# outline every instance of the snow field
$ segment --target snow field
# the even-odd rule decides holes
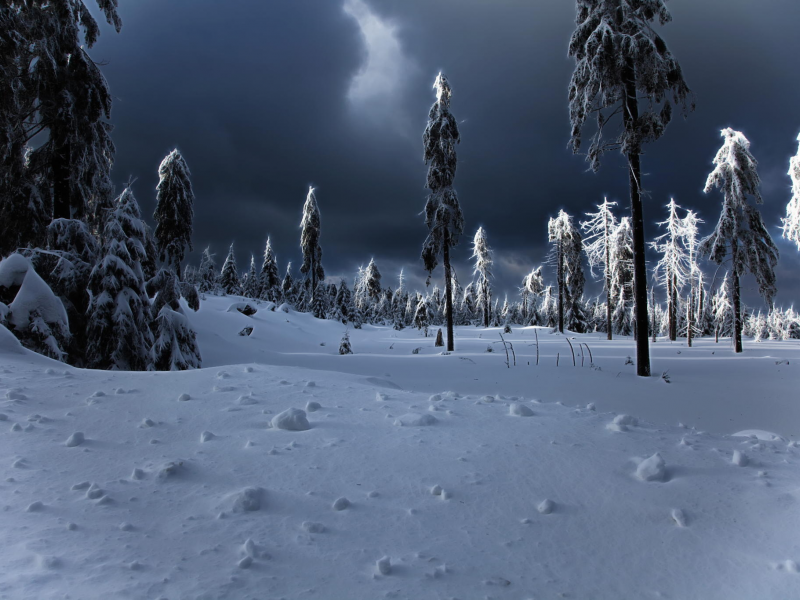
[[[0,436],[0,524],[7,540],[0,550],[0,598],[148,598],[458,598],[799,598],[800,447],[754,422],[722,434],[655,422],[628,407],[620,416],[604,412],[604,383],[640,388],[639,406],[652,410],[661,388],[679,396],[692,370],[671,369],[674,382],[627,380],[613,372],[549,367],[538,372],[508,369],[496,355],[460,354],[441,356],[433,352],[433,342],[404,331],[391,352],[383,341],[394,333],[377,327],[352,332],[356,355],[336,358],[353,372],[306,368],[328,327],[292,313],[268,313],[241,347],[265,334],[296,336],[295,345],[277,352],[262,344],[263,354],[278,365],[221,363],[198,371],[174,373],[119,373],[75,370],[29,353],[0,353],[0,410],[5,417]],[[305,413],[308,430],[272,427],[279,415]],[[744,372],[770,373],[775,361],[735,361]],[[628,351],[618,357],[591,345],[597,362],[622,366]],[[207,318],[200,347],[213,347],[211,329],[224,327],[214,318]],[[694,422],[677,401],[669,423]],[[78,431],[84,434],[80,446],[64,443]],[[716,427],[728,421],[718,402]],[[399,357],[389,354],[405,344],[409,351]],[[523,406],[535,413],[520,419]],[[426,344],[419,356],[409,350]],[[413,421],[430,416],[433,424]]]

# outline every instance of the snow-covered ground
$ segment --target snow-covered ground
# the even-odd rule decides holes
[[[262,309],[250,318],[235,311],[235,299],[209,297],[191,318],[198,331],[205,369],[178,373],[119,373],[77,370],[22,350],[0,330],[0,526],[0,598],[232,598],[409,599],[538,598],[800,598],[800,401],[796,391],[800,373],[800,343],[745,341],[745,354],[734,357],[726,340],[653,344],[654,378],[639,379],[625,357],[635,355],[631,339],[608,342],[599,335],[572,336],[576,366],[566,337],[539,328],[539,366],[534,329],[515,329],[505,336],[517,354],[509,369],[497,329],[457,328],[457,352],[445,356],[417,331],[370,327],[350,332],[354,355],[337,355],[344,326],[307,315]],[[246,326],[254,328],[251,336],[237,335]]]

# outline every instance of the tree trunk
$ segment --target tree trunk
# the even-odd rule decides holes
[[[677,337],[677,293],[676,278],[673,272],[669,277],[668,293],[669,297],[668,306],[669,304],[669,337],[670,341],[676,341]]]
[[[739,275],[734,272],[732,278],[733,286],[732,293],[734,328],[734,349],[735,353],[743,353],[742,342],[742,326],[740,300],[740,288]]]
[[[693,302],[692,293],[690,293],[688,297],[688,302],[687,333],[687,341],[688,347],[692,347],[693,321],[694,316],[693,313]]]
[[[607,299],[606,318],[607,316],[607,340],[612,341],[612,316],[611,293],[611,276],[609,271],[610,259],[610,251],[608,241],[608,216],[606,215],[604,219],[605,254],[605,267]]]
[[[644,226],[641,193],[641,177],[640,150],[637,144],[628,151],[629,174],[634,262],[634,290],[636,331],[645,335],[637,335],[636,341],[637,351],[637,376],[649,377],[651,373],[648,338],[646,334],[648,325]],[[627,131],[632,131],[639,117],[636,93],[635,73],[629,58],[626,68],[626,92],[623,109],[624,125]]]
[[[652,342],[655,343],[657,334],[656,327],[657,326],[656,321],[655,305],[654,296],[654,285],[651,289],[651,305],[652,315],[651,319],[652,335]]]
[[[449,247],[450,239],[449,232],[445,230],[443,245],[443,261],[445,281],[445,308],[447,315],[447,351],[451,352],[454,351],[453,328],[453,310],[452,293],[451,270],[449,251]]]
[[[491,302],[489,294],[488,285],[486,280],[482,278],[481,283],[481,294],[484,299],[483,316],[484,327],[488,328],[490,324],[490,318]]]
[[[558,262],[557,267],[558,293],[558,331],[563,334],[564,330],[564,308],[563,304],[564,290],[564,272],[562,246],[562,243],[559,239],[557,249],[557,258]]]

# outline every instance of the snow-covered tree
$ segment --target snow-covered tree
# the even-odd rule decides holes
[[[349,337],[349,332],[345,331],[340,344],[339,350],[339,354],[342,355],[353,354],[351,343]]]
[[[327,318],[326,317],[329,307],[327,288],[324,281],[320,281],[315,289],[314,289],[309,307],[314,317],[321,319]]]
[[[251,255],[250,267],[246,275],[242,286],[244,296],[253,299],[257,299],[259,296],[259,279],[254,257],[255,256]]]
[[[611,237],[611,249],[610,298],[613,305],[611,329],[622,335],[632,335],[634,319],[633,312],[634,307],[633,294],[633,244],[632,229],[629,217],[622,217]]]
[[[291,262],[288,261],[285,274],[281,284],[281,295],[284,302],[292,305],[296,302],[296,298],[294,282],[291,273]]]
[[[733,307],[731,303],[731,298],[730,283],[728,279],[728,273],[726,273],[711,301],[711,309],[715,334],[715,341],[718,342],[720,336],[725,337],[733,337],[734,327]]]
[[[690,268],[683,244],[684,235],[683,230],[684,224],[678,213],[678,206],[672,198],[667,206],[668,210],[668,219],[657,224],[666,226],[667,232],[654,240],[650,245],[662,256],[654,268],[654,276],[660,285],[665,288],[667,296],[667,314],[669,326],[668,338],[672,341],[677,339],[678,305],[680,295],[690,276]]]
[[[416,307],[413,319],[413,325],[418,329],[423,330],[426,338],[428,334],[428,329],[431,323],[429,317],[428,306],[421,294],[417,293],[416,298]]]
[[[336,296],[332,307],[331,318],[345,324],[350,322],[353,309],[352,302],[352,296],[345,280],[342,279],[338,288]]]
[[[542,268],[540,265],[523,278],[521,290],[522,300],[522,325],[534,324],[538,324],[535,306],[535,299],[542,294],[544,290],[544,286],[542,274]]]
[[[381,294],[381,274],[376,265],[373,257],[370,261],[366,269],[364,270],[361,284],[364,290],[364,293],[372,303],[376,303],[379,301]]]
[[[229,249],[229,252],[223,265],[218,281],[219,285],[222,289],[223,293],[230,295],[237,295],[242,293],[240,280],[237,267],[232,243]]]
[[[791,241],[795,241],[800,251],[800,146],[796,155],[790,159],[790,167],[788,173],[792,186],[792,195],[786,209],[786,218],[782,218],[783,226],[783,237]],[[800,135],[798,135],[798,142],[800,142]]]
[[[301,222],[301,248],[303,256],[303,261],[300,272],[310,278],[311,290],[315,289],[318,281],[324,280],[324,270],[321,262],[322,252],[319,241],[320,235],[320,214],[313,187],[309,187],[309,191],[303,209],[303,214]]]
[[[702,299],[696,296],[700,296],[704,293],[702,285],[702,272],[697,264],[698,234],[698,224],[703,222],[693,211],[688,210],[681,222],[681,233],[682,243],[685,249],[688,271],[689,297],[687,319],[687,345],[691,347],[694,332],[697,328],[696,322],[698,314],[702,305]]]
[[[464,221],[456,192],[452,186],[456,171],[457,159],[455,146],[460,140],[457,123],[450,110],[451,87],[445,76],[439,73],[434,83],[437,99],[430,109],[427,127],[423,135],[424,159],[429,166],[427,176],[426,186],[430,191],[425,208],[425,222],[429,229],[429,233],[423,245],[422,259],[429,276],[438,264],[440,255],[444,269],[445,289],[445,301],[447,305],[447,351],[454,351],[452,304],[450,249],[456,246],[463,231]]]
[[[89,368],[120,370],[146,370],[151,367],[150,352],[153,340],[150,328],[151,315],[149,298],[146,292],[141,262],[144,257],[144,247],[140,239],[126,233],[125,229],[132,228],[143,238],[144,230],[133,195],[127,189],[121,197],[116,210],[110,215],[105,225],[102,257],[92,271],[89,280],[91,299],[88,309],[86,360]]]
[[[586,317],[583,311],[582,302],[582,297],[585,281],[581,261],[581,253],[583,248],[581,235],[575,226],[571,216],[561,209],[558,216],[549,220],[548,227],[549,241],[553,244],[552,255],[556,267],[558,291],[558,329],[562,334],[565,327],[580,334],[586,330]]]
[[[491,269],[493,261],[492,258],[492,252],[488,245],[486,237],[486,233],[483,227],[479,227],[473,239],[473,252],[471,257],[475,259],[474,269],[473,273],[476,278],[475,286],[477,290],[477,306],[482,310],[484,327],[488,327],[490,321],[491,291],[490,279],[492,276]]]
[[[707,194],[714,188],[720,189],[723,195],[723,203],[720,218],[713,233],[701,242],[700,251],[719,265],[730,255],[732,265],[730,269],[734,325],[734,348],[737,353],[742,352],[741,336],[742,332],[740,290],[740,278],[748,272],[754,275],[758,284],[760,293],[770,307],[776,290],[774,269],[777,263],[778,251],[767,230],[757,208],[748,203],[748,196],[752,196],[757,204],[763,203],[759,188],[760,180],[757,171],[757,163],[750,151],[750,143],[743,134],[730,128],[726,128],[720,132],[725,141],[713,161],[715,168],[708,176],[704,190]]]
[[[210,251],[210,247],[206,247],[202,253],[201,262],[198,270],[199,286],[200,292],[204,293],[209,292],[213,292],[217,286],[216,264]]]
[[[155,336],[151,351],[151,360],[155,369],[161,371],[175,371],[201,367],[201,356],[194,331],[180,303],[181,285],[171,268],[162,268],[147,284],[148,292],[153,295],[152,311],[156,316],[152,326]]]
[[[631,219],[634,243],[635,300],[638,331],[647,331],[647,296],[644,223],[642,204],[642,176],[640,160],[643,144],[660,138],[671,119],[673,103],[682,106],[685,114],[693,105],[690,91],[684,80],[680,66],[651,23],[657,19],[662,26],[672,20],[663,0],[577,0],[576,28],[570,40],[568,54],[576,60],[576,67],[569,86],[569,105],[572,130],[571,147],[575,153],[579,153],[583,127],[588,119],[596,118],[597,129],[586,156],[594,172],[599,169],[601,157],[605,151],[616,148],[627,158],[631,199]],[[637,375],[650,376],[648,335],[638,335],[637,340]],[[603,140],[603,131],[615,115],[622,115],[619,133],[610,143]]]
[[[259,298],[272,301],[277,303],[281,295],[281,282],[276,259],[271,246],[270,238],[268,237],[266,243],[263,261],[259,277]]]
[[[163,159],[158,169],[159,181],[157,188],[157,204],[154,215],[156,223],[155,236],[159,250],[159,259],[164,262],[179,276],[181,272],[180,266],[187,248],[193,250],[191,239],[192,231],[194,195],[190,178],[190,171],[184,159],[176,148]]]
[[[617,226],[617,220],[611,209],[616,206],[617,202],[609,202],[605,197],[603,204],[597,205],[598,211],[594,213],[586,213],[588,220],[580,222],[581,230],[585,232],[584,246],[592,275],[594,267],[602,267],[602,275],[607,298],[606,307],[606,322],[610,324],[612,319],[613,304],[611,298],[611,273],[613,269],[611,247],[611,237]],[[612,329],[609,325],[607,329],[607,339],[612,341]]]

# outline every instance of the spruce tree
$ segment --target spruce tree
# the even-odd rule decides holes
[[[379,302],[382,291],[381,288],[381,274],[376,265],[373,257],[368,265],[363,274],[363,284],[365,294],[373,304]]]
[[[291,305],[294,305],[296,301],[294,282],[291,273],[291,262],[288,261],[285,274],[281,284],[281,295],[284,303]]]
[[[786,209],[786,218],[782,218],[783,228],[783,237],[796,243],[800,251],[800,146],[796,155],[790,159],[790,167],[788,173],[791,183],[792,195]],[[798,142],[800,142],[800,135],[798,135]]]
[[[687,256],[683,246],[683,221],[678,215],[677,209],[680,208],[672,198],[667,206],[669,215],[667,221],[657,223],[666,227],[667,232],[654,240],[651,245],[662,257],[654,268],[654,276],[661,286],[665,288],[667,295],[668,336],[671,341],[675,341],[677,337],[678,325],[678,306],[680,294],[690,275],[690,269]]]
[[[607,337],[609,341],[613,339],[611,324],[613,307],[611,299],[611,273],[613,269],[611,249],[611,237],[617,225],[617,220],[611,209],[616,206],[617,202],[609,202],[605,197],[603,204],[597,206],[598,212],[585,214],[589,219],[580,223],[580,227],[587,234],[584,241],[591,274],[594,267],[602,266],[603,272],[604,288],[606,292],[606,321],[609,325],[607,329]]]
[[[231,295],[240,295],[242,291],[232,243],[229,249],[229,252],[223,265],[218,282],[224,294]]]
[[[159,371],[171,371],[184,370],[201,367],[201,356],[194,331],[180,304],[180,283],[171,269],[163,267],[148,283],[148,290],[156,291],[152,307],[153,313],[157,315],[152,326],[155,336],[151,351],[151,360],[155,369]]]
[[[319,319],[325,319],[329,308],[327,288],[324,281],[320,281],[317,285],[313,292],[310,307],[313,316]]]
[[[271,246],[270,238],[268,236],[265,248],[263,261],[259,277],[259,298],[277,303],[281,296],[281,281],[278,270],[277,262]]]
[[[608,327],[620,335],[632,335],[634,331],[635,321],[633,313],[634,307],[633,234],[629,217],[622,217],[612,234],[610,242],[611,246],[610,258],[611,262],[610,283],[610,292],[609,297],[613,307],[612,319]]]
[[[522,297],[522,323],[524,327],[530,324],[537,324],[535,302],[535,298],[541,295],[544,290],[542,272],[542,268],[540,265],[523,278],[522,285],[520,290]]]
[[[644,220],[642,205],[642,175],[640,159],[643,144],[660,138],[671,119],[673,104],[682,105],[685,114],[692,108],[691,93],[684,80],[680,66],[651,24],[657,18],[662,26],[672,20],[663,0],[577,0],[576,28],[570,40],[568,54],[576,60],[576,67],[569,85],[569,106],[572,131],[570,144],[575,154],[580,151],[583,124],[591,117],[596,117],[597,129],[587,153],[587,159],[595,172],[599,169],[602,153],[617,148],[627,158],[631,201],[631,219],[634,243],[635,300],[637,331],[648,331]],[[637,335],[637,375],[650,376],[648,335]],[[603,132],[612,117],[621,113],[621,127],[617,136],[610,142],[604,142]]]
[[[216,291],[217,283],[216,264],[210,251],[210,247],[206,247],[203,252],[200,265],[198,272],[200,292],[205,293]]]
[[[313,291],[317,287],[317,282],[324,279],[324,270],[321,262],[322,252],[319,241],[320,235],[320,214],[313,187],[309,187],[309,191],[303,209],[303,214],[301,222],[301,248],[303,256],[303,261],[300,272],[310,279],[310,286]]]
[[[145,234],[144,229],[133,194],[127,189],[120,198],[117,208],[109,217],[105,225],[102,257],[92,270],[89,280],[91,299],[87,312],[88,316],[86,358],[89,367],[98,369],[129,370],[142,371],[151,367],[150,352],[153,340],[149,326],[151,321],[150,304],[146,291],[141,262],[144,257],[144,249],[141,239]]]
[[[194,195],[188,166],[179,151],[175,149],[161,161],[158,171],[159,181],[157,188],[157,204],[154,215],[156,222],[155,236],[159,251],[159,259],[167,264],[180,279],[181,273],[181,264],[187,249],[193,250],[191,239],[192,231]]]
[[[454,351],[452,304],[450,249],[456,246],[463,231],[464,221],[456,193],[452,186],[456,170],[457,159],[455,146],[460,140],[457,123],[450,111],[451,88],[445,76],[439,73],[434,84],[437,99],[430,109],[427,127],[423,135],[424,159],[429,166],[427,177],[426,186],[431,192],[425,205],[425,222],[429,229],[429,233],[423,245],[422,258],[425,268],[430,275],[437,265],[441,256],[444,269],[446,310],[447,316],[447,351]]]
[[[551,218],[548,224],[549,241],[553,244],[552,257],[556,267],[558,291],[558,332],[563,333],[565,328],[582,334],[586,327],[586,317],[581,303],[585,280],[581,263],[582,239],[578,230],[574,225],[572,218],[565,211],[561,210],[556,218]]]
[[[473,239],[473,253],[471,257],[475,259],[475,264],[473,273],[477,279],[475,285],[478,291],[477,306],[482,309],[484,327],[489,327],[490,318],[491,292],[490,279],[492,275],[491,268],[493,262],[492,257],[492,252],[487,243],[485,230],[481,227],[479,227]]]
[[[723,193],[723,203],[720,217],[714,232],[700,243],[700,251],[719,265],[729,256],[731,257],[731,282],[734,328],[734,349],[736,353],[742,352],[742,331],[740,285],[740,278],[748,272],[754,275],[759,287],[759,292],[770,307],[777,290],[774,271],[778,257],[778,251],[768,232],[756,207],[748,203],[748,196],[752,196],[756,204],[764,203],[759,190],[760,180],[757,171],[757,163],[750,151],[750,143],[743,134],[730,128],[726,128],[720,132],[725,141],[713,161],[715,168],[708,176],[704,190],[706,194],[716,187]]]
[[[429,316],[428,307],[424,298],[418,293],[417,298],[416,307],[413,319],[413,326],[420,330],[424,330],[425,337],[428,337],[428,328],[431,323]]]
[[[252,299],[259,299],[259,277],[256,268],[255,260],[253,255],[251,255],[250,267],[248,272],[246,275],[243,286],[243,295]]]

